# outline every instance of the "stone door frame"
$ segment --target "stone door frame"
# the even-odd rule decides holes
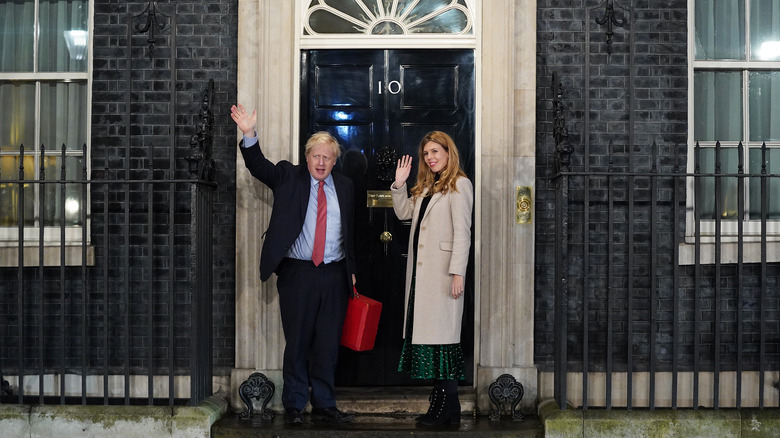
[[[536,0],[474,0],[475,21],[473,45],[476,69],[475,132],[475,310],[474,381],[479,412],[488,412],[492,406],[487,394],[488,385],[503,373],[511,374],[526,388],[521,407],[532,409],[537,397],[537,371],[533,363],[533,289],[534,225],[515,223],[517,187],[535,187]],[[316,43],[300,38],[302,9],[309,1],[281,2],[274,0],[240,0],[238,4],[238,102],[258,112],[258,135],[268,159],[297,161],[299,123],[300,51],[305,48],[345,48],[344,41],[350,41],[350,48],[420,48],[463,47],[464,39],[424,38],[390,40],[322,38]],[[261,371],[280,387],[284,339],[279,318],[275,277],[265,283],[260,282],[258,272],[261,235],[267,227],[272,200],[270,191],[250,176],[237,149],[236,203],[236,361],[231,376],[231,404],[241,406],[237,388],[252,372]],[[278,391],[270,407],[280,405]]]

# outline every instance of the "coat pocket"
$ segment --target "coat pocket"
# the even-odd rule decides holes
[[[444,251],[450,251],[450,253],[453,249],[453,242],[440,242],[440,249]]]

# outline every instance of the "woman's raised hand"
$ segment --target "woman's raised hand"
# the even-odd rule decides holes
[[[412,157],[409,155],[404,155],[398,160],[397,165],[395,177],[394,188],[400,188],[404,185],[410,174],[412,162]]]
[[[256,110],[249,114],[240,103],[238,106],[234,105],[231,108],[231,117],[236,123],[239,129],[243,132],[245,136],[251,137],[255,136],[255,129],[257,121],[257,112]]]

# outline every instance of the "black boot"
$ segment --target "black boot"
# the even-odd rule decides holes
[[[420,423],[422,421],[431,417],[434,410],[434,406],[436,405],[436,400],[437,396],[440,396],[440,391],[436,391],[441,389],[441,381],[436,380],[430,393],[428,398],[429,402],[429,407],[426,414],[421,415],[416,417],[415,420],[416,423]]]
[[[454,425],[460,423],[460,404],[457,389],[457,380],[444,380],[440,388],[437,388],[433,396],[436,402],[432,406],[433,411],[419,422],[422,426],[428,426]]]

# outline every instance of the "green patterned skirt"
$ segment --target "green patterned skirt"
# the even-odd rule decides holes
[[[415,285],[413,279],[410,292],[405,331],[405,340],[401,354],[398,371],[410,373],[412,378],[423,379],[454,380],[465,380],[463,352],[460,343],[453,344],[435,345],[412,344],[414,299],[415,291]]]

